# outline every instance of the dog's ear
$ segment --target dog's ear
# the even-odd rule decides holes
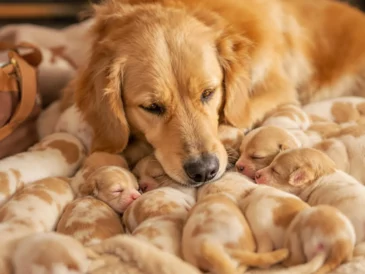
[[[294,171],[290,174],[288,183],[292,186],[297,187],[304,186],[302,185],[308,184],[316,178],[314,178],[315,176],[314,171],[312,171],[309,167],[305,166],[303,166]]]
[[[242,36],[228,30],[222,32],[217,42],[217,47],[219,56],[219,60],[224,72],[224,102],[222,116],[222,120],[223,122],[242,129],[248,126],[247,122],[250,118],[250,111],[248,102],[249,100],[249,91],[250,87],[249,76],[249,53],[251,46],[251,42]]]
[[[110,4],[100,5],[95,8],[96,17],[95,22],[90,31],[94,40],[92,44],[92,52],[87,64],[79,73],[75,85],[75,101],[83,116],[93,129],[94,133],[92,144],[91,151],[103,151],[113,153],[122,152],[127,145],[129,137],[129,129],[124,110],[122,98],[123,74],[127,58],[126,56],[114,56],[117,54],[113,50],[114,41],[110,40],[106,34],[113,25],[120,26],[123,22],[120,16],[114,15],[119,13],[112,11],[108,11],[113,8],[118,8],[123,9],[123,13],[131,12],[130,6],[117,5],[114,1],[106,2]]]

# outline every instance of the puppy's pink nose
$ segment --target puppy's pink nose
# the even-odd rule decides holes
[[[134,200],[135,200],[141,196],[142,195],[138,192],[134,192],[131,194],[131,198]]]
[[[238,172],[243,172],[245,168],[245,166],[244,165],[240,163],[236,163],[236,168]]]

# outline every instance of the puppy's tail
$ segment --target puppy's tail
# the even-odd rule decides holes
[[[353,254],[353,245],[350,241],[346,239],[342,239],[342,240],[337,241],[332,247],[329,254],[322,267],[317,271],[316,270],[316,274],[324,274],[329,272],[335,269],[336,268],[343,262],[349,261],[352,258]]]
[[[287,273],[294,274],[309,274],[314,273],[320,269],[324,262],[326,258],[326,254],[324,253],[319,253],[307,263],[299,265],[286,268],[275,269],[261,270],[254,270],[250,271],[250,274],[289,274]]]
[[[358,256],[364,256],[365,254],[365,242],[361,242],[359,243],[355,246],[353,254],[355,257]]]
[[[207,241],[206,241],[202,244],[201,251],[201,255],[208,263],[211,267],[210,272],[218,273],[231,274],[237,274],[238,270],[233,261],[227,255],[225,251],[221,245],[217,245]]]
[[[253,252],[245,250],[228,250],[228,253],[242,264],[249,266],[262,267],[268,267],[272,265],[276,264],[286,259],[289,253],[288,249],[282,248],[284,249],[279,249],[272,252],[258,253]]]

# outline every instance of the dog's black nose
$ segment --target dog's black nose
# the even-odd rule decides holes
[[[184,165],[184,169],[187,175],[195,182],[205,182],[210,180],[214,178],[216,175],[219,169],[219,163],[218,159],[215,155],[209,154],[203,154],[201,157],[189,159]]]

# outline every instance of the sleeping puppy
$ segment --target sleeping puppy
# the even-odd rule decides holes
[[[240,147],[240,156],[236,164],[237,171],[249,177],[254,179],[255,173],[258,169],[268,166],[277,154],[281,151],[292,148],[297,148],[302,146],[302,143],[289,131],[285,129],[273,126],[264,126],[253,130],[246,134],[244,137]]]
[[[334,162],[326,155],[321,151],[311,148],[301,148],[299,149],[288,150],[279,154],[269,166],[256,172],[256,182],[259,184],[266,184],[294,194],[298,196],[304,201],[311,205],[327,204],[339,209],[352,223],[355,229],[356,235],[356,243],[358,244],[365,241],[365,233],[364,229],[365,221],[365,216],[359,215],[359,209],[365,207],[365,187],[353,177],[344,172],[337,169]]]
[[[15,193],[7,203],[0,208],[0,246],[2,247],[0,251],[0,273],[4,274],[11,273],[9,269],[9,258],[13,249],[15,241],[23,237],[33,233],[52,231],[55,229],[58,220],[67,204],[73,200],[74,195],[70,186],[68,178],[47,178],[28,185]]]
[[[245,218],[236,204],[236,199],[229,192],[225,192],[223,186],[233,189],[237,184],[231,177],[241,175],[230,172],[217,181],[202,187],[198,190],[198,197],[197,204],[192,208],[183,230],[182,247],[183,256],[186,261],[202,270],[211,273],[243,273],[250,266],[255,266],[266,267],[277,263],[285,259],[288,254],[287,250],[283,249],[271,252],[257,254],[255,241],[249,226]],[[220,185],[214,189],[211,186],[217,183]],[[225,177],[230,178],[225,181]],[[229,184],[233,182],[233,186]]]
[[[365,166],[365,159],[363,153],[365,149],[365,125],[353,125],[344,127],[336,134],[334,134],[332,138],[325,140],[315,145],[314,148],[318,149],[322,151],[326,154],[336,163],[336,167],[341,170],[346,172],[354,177],[363,184],[365,184],[365,171],[363,167]]]
[[[80,242],[84,245],[90,245],[99,243],[103,240],[119,234],[124,233],[124,230],[118,214],[114,212],[114,210],[105,203],[93,197],[88,196],[79,198],[67,205],[57,225],[56,231],[63,234],[71,236]]]
[[[364,71],[365,15],[356,9],[337,1],[282,1],[260,0],[239,1],[235,0],[128,0],[131,5],[115,0],[108,0],[95,7],[94,21],[90,31],[92,41],[90,57],[75,79],[75,101],[83,116],[94,132],[91,144],[91,151],[121,152],[125,149],[131,137],[149,143],[155,150],[156,157],[170,177],[180,183],[198,187],[223,175],[227,164],[227,154],[218,138],[218,124],[227,124],[242,129],[249,129],[262,120],[270,111],[283,104],[297,103],[297,97],[302,104],[343,95],[354,95],[365,96]]]
[[[75,193],[79,196],[80,188],[85,182],[91,173],[92,173],[99,168],[105,166],[115,166],[123,168],[128,168],[128,165],[125,159],[121,156],[116,154],[112,154],[105,152],[94,152],[87,157],[83,163],[81,167],[73,178],[72,177],[71,185]]]
[[[93,139],[93,130],[87,121],[86,122],[77,106],[73,105],[68,108],[62,112],[55,126],[54,131],[57,132],[66,132],[78,138],[82,142],[86,149],[88,153],[90,152],[92,137]]]
[[[307,113],[303,111],[302,106],[295,104],[284,104],[279,106],[275,109],[267,114],[264,119],[260,126],[276,126],[287,129],[291,129],[306,130],[309,126],[311,124],[311,120]]]
[[[333,122],[341,124],[344,123],[359,122],[364,118],[360,117],[365,115],[365,98],[352,96],[342,97],[326,100],[313,103],[303,106],[303,110],[308,114],[317,116]]]
[[[82,144],[74,137],[66,133],[55,133],[47,136],[26,151],[0,160],[0,206],[4,204],[16,191],[25,185],[44,178],[51,177],[62,176],[66,177],[73,176],[83,160],[85,156],[85,152]]]
[[[195,198],[196,196],[196,188],[189,187],[178,183],[170,178],[164,171],[161,165],[158,161],[153,154],[150,155],[143,158],[138,162],[133,170],[134,175],[137,177],[139,186],[142,192],[147,192],[160,187],[171,187],[179,190]]]
[[[334,208],[324,209],[320,207],[311,207],[296,196],[274,188],[261,185],[256,185],[243,177],[241,179],[237,174],[237,179],[248,189],[239,197],[238,205],[246,218],[254,236],[257,247],[257,252],[267,252],[286,247],[289,251],[289,257],[282,263],[286,266],[294,266],[287,269],[282,273],[326,273],[352,257],[355,240],[355,232],[353,227],[349,220],[339,211]],[[312,241],[308,241],[309,238],[316,239]],[[298,252],[302,250],[306,253]]]
[[[195,203],[195,198],[174,188],[168,187],[161,187],[147,192],[129,206],[123,215],[123,222],[129,232],[138,238],[145,240],[149,242],[158,248],[181,257],[181,246],[182,230],[186,219],[191,208]]]
[[[88,267],[88,261],[85,250],[81,244],[72,238],[55,232],[49,232],[45,233],[37,233],[26,237],[20,240],[17,244],[11,259],[13,268],[15,274],[50,274],[61,273],[78,274],[87,273]]]
[[[127,170],[116,166],[105,166],[99,168],[89,175],[84,184],[80,186],[79,191],[80,189],[79,195],[82,196],[90,195],[95,197],[106,203],[118,213],[123,213],[131,203],[141,196],[137,180],[133,174]]]

